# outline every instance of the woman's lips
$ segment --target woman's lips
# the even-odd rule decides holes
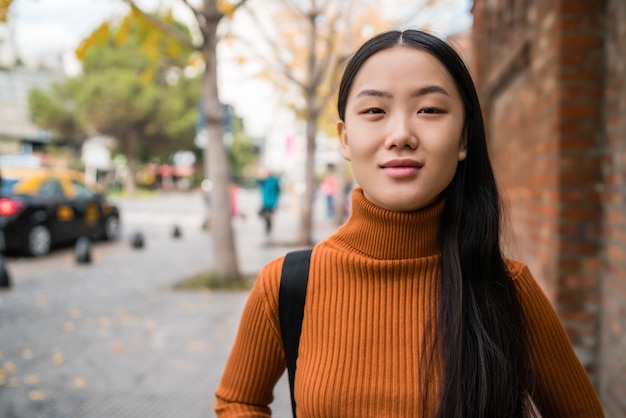
[[[422,166],[422,164],[414,160],[400,159],[386,161],[381,167],[385,173],[391,177],[396,178],[404,178],[412,176],[416,174]]]

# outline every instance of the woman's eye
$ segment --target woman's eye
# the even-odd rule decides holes
[[[368,109],[367,109],[362,113],[367,114],[381,114],[385,112],[382,109],[378,108],[370,108]]]
[[[429,114],[435,114],[444,113],[439,109],[431,107],[427,107],[419,110],[418,113]]]

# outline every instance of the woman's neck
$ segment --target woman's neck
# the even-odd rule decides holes
[[[334,234],[332,239],[369,257],[377,259],[399,260],[431,256],[440,253],[438,238],[440,216],[444,207],[444,201],[440,200],[429,206],[413,212],[397,212],[381,208],[368,201],[364,196],[361,188],[356,188],[352,194],[352,212],[347,222]]]

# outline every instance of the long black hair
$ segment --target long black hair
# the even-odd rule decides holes
[[[441,275],[439,294],[439,312],[431,352],[436,353],[442,377],[438,387],[439,401],[437,412],[429,415],[440,418],[493,417],[521,418],[533,414],[529,396],[532,392],[533,380],[524,329],[523,316],[512,279],[506,267],[500,245],[501,211],[499,194],[488,153],[485,129],[478,96],[470,74],[463,61],[454,49],[436,36],[417,30],[383,32],[369,40],[358,49],[345,68],[338,94],[338,111],[340,119],[345,121],[346,104],[355,77],[365,61],[378,52],[398,46],[415,48],[428,53],[438,59],[454,79],[464,104],[465,116],[464,132],[467,143],[467,157],[459,162],[454,178],[442,194],[445,204],[440,223]]]

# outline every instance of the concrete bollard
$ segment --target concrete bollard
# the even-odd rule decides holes
[[[82,236],[78,238],[75,244],[75,259],[78,264],[88,264],[92,262],[91,251],[91,241],[87,236]]]
[[[2,254],[0,254],[0,288],[9,288],[12,286],[11,279],[5,264],[4,258]]]
[[[136,249],[140,249],[143,248],[145,244],[144,239],[143,233],[139,231],[138,231],[134,233],[133,234],[131,238],[131,246]]]

